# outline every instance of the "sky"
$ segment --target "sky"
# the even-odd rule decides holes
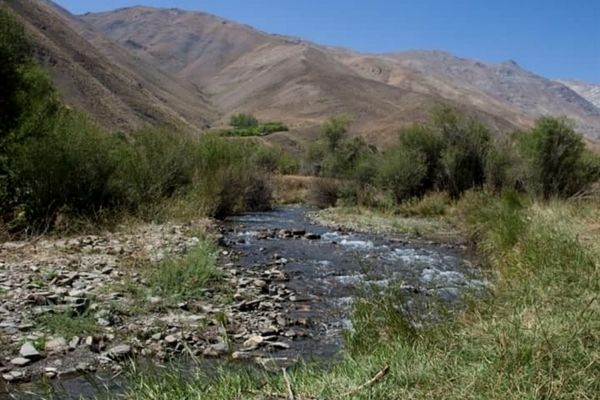
[[[548,78],[568,78],[600,83],[600,0],[196,0],[56,0],[59,4],[76,14],[109,10],[122,7],[141,5],[204,11],[269,32],[295,36],[326,45],[339,46],[370,53],[379,53],[418,49],[432,49],[448,51],[458,56],[490,62],[515,61],[523,67]]]

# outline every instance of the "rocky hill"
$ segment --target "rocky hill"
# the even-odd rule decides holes
[[[225,115],[239,111],[252,111],[265,118],[278,118],[299,126],[310,126],[334,113],[345,112],[353,115],[358,122],[356,130],[377,140],[393,132],[397,126],[424,119],[433,105],[444,102],[478,115],[500,130],[529,125],[537,117],[548,114],[565,115],[573,119],[581,130],[591,137],[600,136],[600,111],[588,101],[565,85],[536,75],[521,68],[515,63],[490,64],[459,58],[443,52],[421,51],[392,54],[370,55],[315,44],[295,38],[269,34],[205,13],[143,7],[133,7],[103,13],[85,14],[81,19],[127,48],[143,60],[202,88]]]
[[[557,82],[567,86],[594,105],[598,108],[600,108],[600,84],[595,84],[574,80],[561,80]]]
[[[111,129],[127,131],[149,125],[167,126],[188,131],[200,131],[210,123],[218,114],[200,90],[192,85],[181,82],[155,67],[145,64],[119,45],[94,32],[83,23],[53,3],[45,1],[10,0],[3,2],[22,19],[35,44],[38,59],[47,67],[65,102],[72,107],[86,112],[99,123]]]

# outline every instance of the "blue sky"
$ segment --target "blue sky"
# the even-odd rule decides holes
[[[549,78],[572,78],[600,83],[600,0],[353,0],[100,0],[57,0],[59,4],[77,14],[92,11],[100,11],[140,4],[151,6],[205,11],[270,32],[297,36],[323,44],[342,46],[365,52],[387,52],[414,49],[436,49],[448,51],[459,56],[495,62],[512,59],[528,69]]]

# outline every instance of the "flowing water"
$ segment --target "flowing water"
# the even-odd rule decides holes
[[[343,332],[351,328],[350,315],[354,298],[367,290],[383,290],[392,285],[400,295],[398,308],[411,315],[414,325],[435,322],[440,303],[450,310],[459,308],[462,295],[468,292],[482,292],[487,285],[478,269],[473,267],[460,251],[450,246],[410,241],[372,234],[336,231],[311,222],[307,217],[308,209],[301,207],[283,207],[267,212],[250,213],[227,219],[225,241],[230,249],[241,255],[238,261],[240,268],[260,269],[276,260],[289,278],[287,286],[297,294],[287,307],[290,319],[307,320],[307,336],[291,342],[292,346],[273,355],[279,357],[325,358],[334,356],[343,346]],[[62,388],[66,398],[88,397],[98,392],[100,386],[116,385],[113,378],[104,376],[93,382],[80,376],[54,381],[51,385]],[[0,391],[0,398],[38,398],[40,396],[11,393],[16,397],[9,397]],[[18,389],[40,392],[30,385]]]

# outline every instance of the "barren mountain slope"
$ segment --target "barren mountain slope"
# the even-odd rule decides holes
[[[541,77],[523,69],[511,61],[499,64],[492,64],[460,58],[444,52],[436,51],[413,51],[401,53],[373,56],[366,56],[342,52],[337,56],[364,76],[396,86],[410,88],[416,91],[438,95],[442,97],[472,104],[521,124],[525,124],[542,115],[565,115],[574,120],[580,130],[592,137],[600,138],[600,111],[587,100],[573,90],[561,83]]]
[[[226,114],[236,111],[251,111],[262,117],[282,119],[300,126],[311,125],[334,113],[345,112],[352,114],[358,122],[357,130],[374,137],[391,132],[399,125],[423,119],[435,103],[446,102],[483,117],[501,130],[530,125],[539,115],[566,115],[575,120],[579,128],[591,137],[600,136],[600,112],[586,100],[564,85],[535,75],[512,63],[490,64],[461,59],[442,52],[411,52],[381,55],[369,55],[321,46],[297,39],[268,34],[204,13],[136,7],[103,13],[87,14],[81,18],[111,38],[126,46],[141,58],[201,87],[211,96],[214,103]]]
[[[416,121],[424,121],[435,104],[447,102],[483,117],[499,130],[513,129],[516,125],[470,104],[461,104],[451,99],[445,100],[439,96],[390,85],[364,76],[335,57],[335,50],[293,38],[268,34],[203,13],[135,7],[97,14],[86,14],[82,19],[128,48],[142,58],[162,67],[181,78],[200,85],[225,115],[221,122],[225,123],[227,115],[234,112],[251,111],[261,118],[283,120],[293,126],[293,137],[310,137],[315,131],[310,129],[332,114],[349,113],[355,118],[354,130],[380,144],[393,140],[397,127]]]
[[[216,112],[197,89],[190,90],[155,68],[134,59],[118,45],[101,38],[93,39],[94,43],[100,43],[105,51],[111,54],[111,60],[78,33],[81,28],[66,11],[47,1],[10,0],[4,2],[21,17],[33,39],[39,60],[47,67],[65,102],[75,108],[87,112],[96,121],[107,128],[128,131],[147,125],[164,125],[190,131],[198,131],[216,117]]]
[[[570,88],[586,99],[591,103],[598,108],[600,108],[600,84],[595,84],[574,80],[558,80],[558,82]]]

